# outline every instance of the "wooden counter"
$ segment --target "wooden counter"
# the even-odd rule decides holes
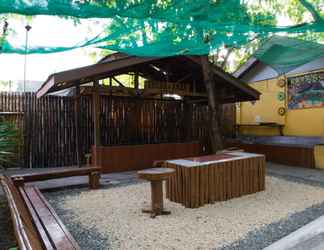
[[[233,152],[225,154],[204,156],[192,158],[188,158],[166,161],[162,166],[176,169],[176,175],[172,176],[167,182],[166,195],[169,200],[180,203],[189,208],[196,208],[209,203],[213,203],[217,201],[223,201],[249,194],[255,193],[265,189],[265,159],[264,155],[253,154],[242,152]]]

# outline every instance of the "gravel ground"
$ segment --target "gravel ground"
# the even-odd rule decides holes
[[[52,193],[46,195],[50,202],[56,209],[63,221],[68,227],[83,249],[224,249],[244,249],[248,250],[261,249],[266,246],[323,214],[324,210],[324,188],[297,182],[292,178],[285,179],[274,177],[266,177],[266,191],[223,202],[207,205],[198,209],[186,209],[180,205],[166,200],[165,205],[173,213],[168,216],[163,216],[152,219],[146,214],[141,214],[141,208],[149,206],[150,188],[148,183],[125,185],[93,191],[84,190],[74,191],[63,191]]]

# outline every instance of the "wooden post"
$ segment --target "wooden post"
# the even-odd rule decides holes
[[[183,123],[184,131],[184,138],[187,142],[191,141],[192,137],[192,130],[193,118],[192,114],[193,114],[192,104],[188,102],[184,102],[184,125]]]
[[[113,78],[109,77],[109,84],[110,94],[112,97],[112,79]]]
[[[211,66],[208,60],[208,56],[201,56],[201,60],[202,68],[204,79],[206,90],[207,91],[211,117],[210,118],[210,136],[212,148],[213,152],[215,153],[223,148],[223,144],[218,120],[219,112],[220,108],[218,107],[220,106],[216,93],[215,85],[213,81],[213,78],[211,70]]]
[[[138,72],[135,72],[134,79],[134,87],[136,90],[136,92],[139,88],[139,76]]]
[[[90,189],[98,189],[100,186],[100,172],[98,171],[94,171],[96,172],[91,172],[89,175],[89,185]]]
[[[162,180],[152,180],[151,183],[151,192],[152,208],[152,212],[155,216],[157,215],[161,215],[164,209],[163,208],[163,189]]]
[[[16,187],[24,186],[25,181],[23,176],[17,176],[13,178],[13,182]]]
[[[80,134],[80,86],[78,85],[76,85],[75,90],[75,96],[74,107],[74,111],[75,117],[74,115],[75,121],[75,126],[76,136],[75,140],[76,144],[77,162],[78,167],[81,167],[82,162],[81,161],[81,153]]]
[[[99,88],[99,84],[98,80],[95,80],[94,83],[94,89],[92,98],[93,104],[93,113],[94,131],[94,145],[96,146],[100,146],[101,144],[101,139],[100,120],[100,103]]]

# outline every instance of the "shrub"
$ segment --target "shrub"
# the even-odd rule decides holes
[[[0,167],[5,168],[12,166],[17,164],[18,155],[19,141],[18,130],[14,124],[14,123],[10,122],[0,121]]]

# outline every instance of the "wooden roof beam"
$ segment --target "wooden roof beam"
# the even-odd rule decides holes
[[[53,74],[49,76],[49,77],[37,92],[37,99],[52,91],[51,90],[55,85],[61,83],[66,82],[66,83],[79,81],[83,83],[86,78],[88,82],[90,79],[97,79],[99,75],[111,74],[115,71],[126,68],[143,63],[144,63],[158,59],[155,57],[130,57],[126,58],[122,58],[112,62],[100,63],[92,65],[74,69]]]

